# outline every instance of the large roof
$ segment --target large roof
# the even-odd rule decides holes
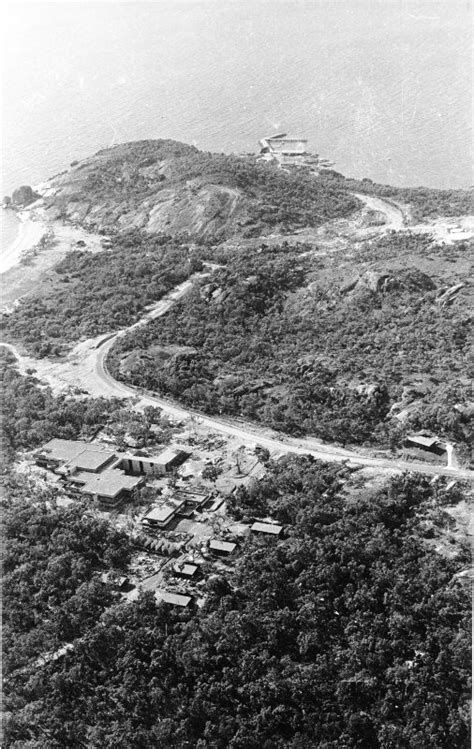
[[[107,448],[97,444],[93,444],[81,441],[54,438],[47,443],[39,450],[39,453],[58,461],[69,465],[75,468],[87,470],[98,470],[115,456],[115,452]]]
[[[81,490],[85,493],[96,494],[107,497],[114,498],[123,490],[129,491],[143,482],[143,477],[127,476],[123,471],[116,469],[107,469],[98,474],[82,472],[77,475],[76,479],[85,482]]]

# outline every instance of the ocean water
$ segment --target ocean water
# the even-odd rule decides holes
[[[11,3],[6,9],[2,27],[3,86],[2,105],[2,193],[9,193],[21,183],[36,184],[80,159],[117,142],[149,138],[170,138],[192,143],[208,151],[255,152],[259,137],[280,131],[309,139],[311,150],[335,161],[335,168],[346,174],[399,185],[455,187],[471,185],[471,3],[464,0],[224,0],[176,0],[172,2]]]

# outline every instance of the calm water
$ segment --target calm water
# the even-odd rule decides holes
[[[66,167],[70,162],[117,142],[137,139],[167,137],[189,142],[208,150],[255,151],[259,137],[280,130],[309,139],[312,150],[334,160],[342,173],[400,185],[463,186],[471,184],[470,2],[425,0],[322,0],[205,2],[179,1],[147,3],[17,3],[10,5],[3,28],[3,193],[23,183],[35,184]]]

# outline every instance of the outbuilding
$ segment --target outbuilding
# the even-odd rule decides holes
[[[176,515],[186,504],[184,500],[183,500],[174,504],[164,504],[154,508],[142,518],[142,526],[150,528],[160,528],[162,529],[166,527]]]
[[[235,551],[236,547],[236,543],[222,541],[218,539],[214,539],[209,542],[209,550],[215,554],[222,556],[226,556],[231,554]]]
[[[269,535],[279,537],[283,529],[282,526],[276,524],[270,523],[260,522],[256,522],[251,526],[251,530],[253,533]]]
[[[177,606],[182,608],[186,608],[190,606],[193,600],[192,596],[173,593],[166,591],[156,591],[156,597],[159,601],[170,605]]]

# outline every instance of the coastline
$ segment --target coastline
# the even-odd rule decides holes
[[[15,239],[6,249],[2,249],[0,257],[0,275],[2,275],[11,268],[19,264],[22,255],[36,245],[47,232],[47,228],[46,224],[38,220],[32,220],[30,211],[24,210],[16,213],[19,223],[18,233]]]

